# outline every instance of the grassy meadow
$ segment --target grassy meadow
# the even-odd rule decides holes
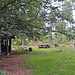
[[[25,65],[24,63],[20,64],[21,67],[25,67],[29,69],[30,69],[31,73],[30,71],[30,75],[75,75],[75,48],[70,46],[71,47],[68,46],[66,47],[60,47],[46,48],[34,48],[32,52],[30,52],[27,54],[23,54],[18,57],[24,58],[22,59],[26,61]]]

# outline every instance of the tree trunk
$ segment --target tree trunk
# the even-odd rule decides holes
[[[8,56],[9,54],[9,48],[8,44],[8,40],[7,38],[6,42],[7,54]]]
[[[23,47],[24,45],[24,41],[21,37],[21,43]]]
[[[2,54],[1,53],[1,35],[0,38],[0,59]]]
[[[11,39],[9,39],[9,52],[11,52]]]

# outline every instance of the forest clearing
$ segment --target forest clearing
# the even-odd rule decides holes
[[[72,46],[67,46],[65,47],[61,47],[45,48],[33,48],[33,51],[31,52],[26,53],[28,54],[24,53],[26,52],[22,53],[19,51],[20,52],[15,52],[11,55],[7,56],[3,56],[2,60],[0,60],[0,69],[7,73],[7,74],[12,75],[73,75],[75,74],[74,70],[75,72],[75,48]],[[63,51],[60,51],[61,50]]]

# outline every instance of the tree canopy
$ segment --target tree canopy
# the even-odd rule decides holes
[[[57,29],[59,32],[63,32],[61,31],[65,32],[64,31],[63,29],[64,29],[63,27],[62,31],[59,30],[61,30],[61,26],[59,25],[62,25],[62,28],[65,23],[65,28],[66,28],[68,23],[70,24],[74,23],[72,12],[73,11],[75,7],[75,3],[74,0],[52,0],[54,1],[50,0],[1,0],[0,3],[0,33],[5,34],[13,34],[17,36],[21,34],[22,36],[22,34],[26,37],[34,38],[35,35],[36,38],[40,38],[43,32],[45,35],[47,31],[49,32],[52,32],[53,27],[57,27],[56,28],[55,32]],[[55,22],[55,26],[54,24]],[[47,30],[49,29],[49,31]]]
[[[21,34],[19,33],[24,33],[24,35],[29,36],[33,37],[31,36],[37,34],[38,34],[38,29],[42,28],[41,24],[42,25],[42,23],[40,21],[40,19],[38,15],[39,12],[41,8],[41,2],[38,0],[34,1],[36,0],[1,0],[0,3],[0,28],[1,32],[0,30],[1,33],[7,33],[5,32],[10,33],[17,35]]]

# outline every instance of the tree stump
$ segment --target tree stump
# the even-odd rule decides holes
[[[29,51],[32,51],[32,47],[31,48],[30,46]]]

